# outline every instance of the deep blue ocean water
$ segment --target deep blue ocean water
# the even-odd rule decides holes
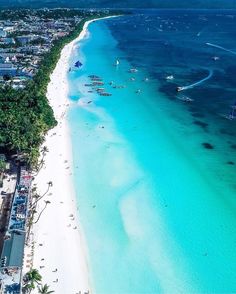
[[[72,70],[68,75],[70,86],[70,99],[74,101],[68,116],[71,130],[74,161],[74,177],[78,200],[78,208],[88,247],[91,278],[94,292],[99,294],[114,293],[236,293],[236,184],[235,168],[236,160],[235,119],[228,119],[236,100],[235,89],[236,58],[235,25],[236,11],[150,11],[137,11],[132,15],[95,22],[89,26],[89,34],[78,46],[71,59]],[[89,75],[98,75],[104,80],[104,88],[113,96],[99,96],[94,88],[85,86],[90,83]],[[196,86],[177,93],[176,87],[190,85],[207,77],[211,73],[210,78]],[[79,70],[72,66],[78,59],[84,64]],[[138,73],[129,73],[129,68],[138,68]],[[118,58],[120,66],[113,66]],[[183,101],[187,96],[192,102]],[[172,74],[174,79],[165,79]]]

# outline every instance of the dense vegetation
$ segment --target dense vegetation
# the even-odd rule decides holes
[[[0,19],[3,20],[21,20],[29,17],[30,16],[36,16],[41,18],[45,20],[57,19],[66,17],[68,18],[72,18],[76,16],[79,17],[83,17],[96,16],[94,11],[90,11],[85,9],[70,9],[64,8],[50,9],[52,10],[46,9],[33,9],[33,10],[28,8],[22,9],[15,9],[9,8],[11,9],[4,9],[0,10]],[[13,33],[13,36],[18,35],[15,33]],[[22,32],[24,33],[22,34],[26,33],[28,32]],[[2,7],[1,5],[0,8]]]
[[[45,55],[38,71],[33,80],[29,82],[25,89],[15,90],[9,86],[3,87],[0,91],[0,146],[8,153],[15,153],[19,155],[32,166],[36,166],[38,161],[39,151],[39,146],[44,142],[44,137],[48,130],[54,127],[57,123],[54,117],[52,109],[49,104],[46,96],[47,86],[50,80],[50,76],[60,56],[60,53],[65,44],[73,40],[81,31],[85,21],[91,18],[99,17],[103,15],[94,15],[92,16],[88,16],[81,21],[69,35],[57,40],[49,53]]]
[[[145,1],[129,0],[69,0],[71,1],[66,0],[2,0],[2,6],[9,7],[9,6],[14,7],[20,6],[21,7],[32,7],[36,8],[45,7],[80,7],[91,8],[96,7],[100,8],[109,7],[113,7],[118,8],[122,7],[127,8],[201,8],[207,8],[234,9],[236,8],[236,4],[235,0],[147,0]]]
[[[24,90],[14,90],[9,86],[0,90],[0,140],[1,146],[3,146],[6,152],[16,153],[23,156],[27,162],[35,165],[39,154],[39,147],[43,142],[44,135],[48,130],[56,125],[56,122],[51,108],[48,103],[42,81],[33,82],[33,80]]]

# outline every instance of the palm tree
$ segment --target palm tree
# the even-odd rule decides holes
[[[32,208],[34,208],[38,201],[40,201],[48,192],[51,186],[52,187],[53,186],[53,182],[51,181],[50,181],[46,184],[48,184],[47,190],[43,193],[45,194],[40,195],[42,196],[36,195],[39,196],[32,205]]]
[[[0,188],[2,186],[2,182],[3,174],[6,168],[6,164],[4,160],[0,159]]]
[[[45,201],[45,205],[41,212],[40,213],[37,219],[34,223],[35,224],[38,222],[44,210],[46,209],[47,205],[51,203],[50,201]]]
[[[26,239],[26,243],[28,246],[29,236],[30,238],[31,229],[33,225],[34,221],[33,223],[35,213],[36,213],[38,212],[34,209],[31,209],[30,212],[30,214],[28,222],[28,227]]]
[[[0,173],[3,173],[6,168],[6,164],[5,160],[1,159],[0,160]]]
[[[30,284],[25,284],[22,289],[23,291],[23,293],[31,293],[32,290],[36,288],[35,287],[34,283],[28,283]]]
[[[32,225],[38,222],[43,212],[46,208],[47,204],[51,203],[49,202],[51,201],[45,201],[46,204],[44,208],[41,212],[36,222],[33,222],[35,213],[37,212],[36,210],[37,204],[48,192],[51,186],[52,187],[54,182],[50,181],[46,184],[48,184],[47,190],[40,196],[35,189],[34,194],[35,192],[34,196],[36,199],[31,205],[30,209],[31,217],[29,219],[28,226],[29,224],[28,231],[26,239],[26,243],[28,243],[31,230]]]
[[[43,146],[42,151],[44,157],[46,153],[50,151],[49,150],[47,146]]]
[[[49,181],[48,183],[49,187],[52,187],[53,185],[52,181]]]
[[[24,287],[24,291],[27,293],[31,293],[31,292],[35,287],[35,283],[40,284],[40,283],[42,279],[42,277],[39,273],[37,269],[31,269],[27,274],[26,272],[25,279],[26,283]]]
[[[42,276],[40,275],[38,270],[36,269],[31,269],[26,275],[26,277],[27,281],[34,282],[38,283],[41,282],[42,278]]]
[[[47,152],[49,152],[49,150],[47,146],[43,146],[41,150],[42,154],[42,158],[41,159],[38,167],[37,170],[36,177],[43,166],[45,162],[44,159],[46,155]]]
[[[45,284],[46,285],[40,285],[42,286],[38,287],[38,293],[43,294],[50,294],[56,292],[52,290],[50,292],[49,287],[49,285]]]

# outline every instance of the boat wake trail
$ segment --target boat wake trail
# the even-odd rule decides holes
[[[199,85],[212,77],[213,73],[213,70],[209,70],[208,68],[209,73],[208,76],[203,79],[201,79],[201,80],[190,85],[185,86],[181,87],[181,90],[186,90],[194,87]]]
[[[225,48],[221,46],[210,43],[206,43],[206,45],[220,49],[233,54],[236,55],[236,52],[229,49]]]

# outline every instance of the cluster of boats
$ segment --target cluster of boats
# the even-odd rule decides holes
[[[105,84],[102,78],[98,76],[93,74],[94,75],[89,75],[88,77],[90,80],[90,82],[84,84],[85,87],[89,87],[90,88],[88,91],[89,93],[93,93],[95,92],[101,96],[112,96],[112,94],[106,91],[105,87],[104,86]],[[112,88],[117,89],[122,89],[126,87],[125,85],[115,85],[113,81],[111,81],[108,83]],[[128,72],[131,73],[137,73],[138,71],[138,69],[134,68],[130,68]],[[119,64],[119,60],[117,60],[115,66],[118,66]],[[137,90],[136,93],[141,93],[141,90]],[[148,78],[146,78],[145,81],[148,81]],[[134,79],[135,81],[135,78]]]
[[[168,81],[170,81],[174,79],[174,76],[173,75],[169,75],[164,78]],[[185,87],[178,86],[176,89],[177,92],[179,92],[185,89],[183,88]]]
[[[176,98],[182,101],[186,102],[190,102],[194,101],[193,99],[187,96],[183,95],[180,95],[176,96]],[[185,90],[185,87],[180,87],[179,85],[176,89],[177,92],[181,92],[181,91]],[[164,78],[167,80],[173,80],[174,78],[174,76],[173,75],[169,75]]]
[[[229,114],[225,114],[219,115],[229,120],[235,120],[236,118],[236,102],[235,105],[231,106],[231,110],[230,110]],[[175,97],[178,99],[184,102],[188,102],[186,103],[192,102],[195,100],[185,95],[179,95],[179,94]],[[185,90],[185,87],[177,87],[176,90],[178,92],[182,92],[180,91]],[[168,77],[165,78],[168,80]]]
[[[104,86],[104,82],[102,78],[96,75],[89,75],[88,78],[90,79],[90,83],[88,83],[84,84],[85,87],[89,87],[93,88],[88,91],[90,93],[96,92],[101,96],[112,96],[112,94],[105,91],[107,90],[103,87],[101,86]]]

